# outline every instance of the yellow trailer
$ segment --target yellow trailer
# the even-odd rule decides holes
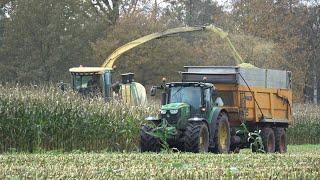
[[[222,104],[220,104],[227,112],[231,129],[237,130],[241,124],[245,124],[251,132],[255,130],[261,130],[263,135],[270,139],[265,140],[264,142],[270,142],[269,144],[265,144],[265,146],[270,146],[268,151],[272,152],[274,147],[279,148],[274,151],[282,152],[286,152],[286,136],[285,132],[287,127],[293,123],[292,116],[292,100],[291,77],[291,72],[281,70],[263,69],[255,67],[227,66],[185,66],[186,72],[182,72],[182,82],[205,82],[214,84],[217,93],[216,96],[222,98]],[[235,133],[231,136],[235,137],[233,144],[237,144],[237,136]]]

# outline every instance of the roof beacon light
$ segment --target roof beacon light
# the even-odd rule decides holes
[[[209,79],[205,76],[203,78],[204,83],[205,82]]]

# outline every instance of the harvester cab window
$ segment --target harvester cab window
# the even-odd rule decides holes
[[[98,87],[99,81],[99,77],[96,75],[92,75],[91,80],[90,78],[87,84],[87,88],[93,89],[97,89]]]
[[[88,87],[88,83],[92,78],[92,76],[90,75],[75,75],[74,82],[74,83],[76,90],[78,90],[83,89]]]
[[[192,87],[194,86],[187,87],[179,86],[177,87],[172,87],[171,90],[170,94],[169,103],[181,103],[181,102],[189,104],[191,108],[191,112],[197,112],[200,108],[202,104],[201,99],[201,88],[199,87]]]
[[[74,76],[74,88],[79,91],[86,89],[89,90],[94,90],[98,89],[99,85],[99,75],[92,74],[88,75],[83,75],[77,74],[75,75]]]

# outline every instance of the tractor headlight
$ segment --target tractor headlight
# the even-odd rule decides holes
[[[160,109],[160,113],[162,114],[166,114],[166,110],[164,110]]]
[[[170,114],[177,114],[179,110],[170,110]]]

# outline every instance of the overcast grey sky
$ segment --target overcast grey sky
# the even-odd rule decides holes
[[[225,6],[226,11],[227,10],[229,9],[230,11],[231,7],[231,1],[233,0],[212,0],[215,1],[220,5],[223,6]],[[160,6],[165,7],[166,7],[167,3],[164,3],[163,0],[159,0],[157,1]]]
[[[231,8],[231,4],[232,0],[212,0],[218,2],[218,4],[222,6],[226,6],[226,9],[230,9]],[[313,5],[320,4],[320,0],[300,0],[300,2],[304,3],[302,4]],[[162,1],[163,0],[159,0],[157,1],[161,3]]]
[[[230,5],[231,0],[214,0],[214,1],[218,2],[219,5]],[[160,3],[164,1],[162,0],[158,0],[159,3],[160,1]]]

